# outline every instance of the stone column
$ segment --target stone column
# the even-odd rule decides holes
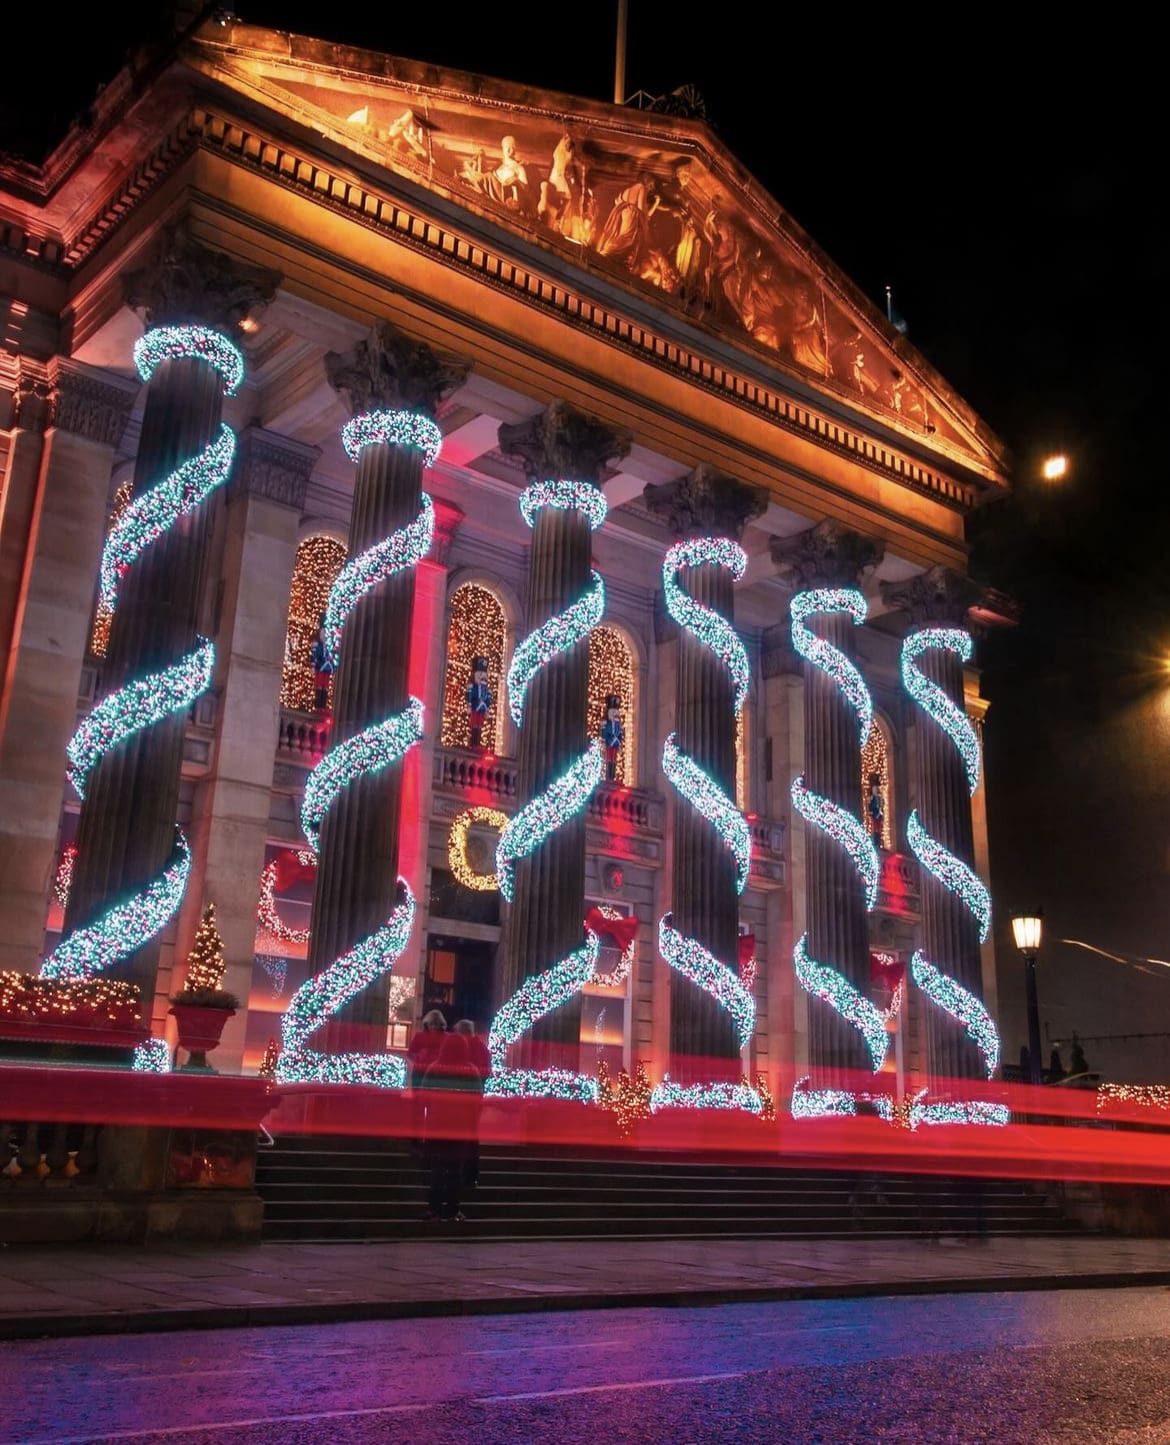
[[[227,490],[222,595],[215,685],[218,697],[213,770],[196,790],[190,832],[193,858],[191,880],[183,907],[175,953],[180,975],[170,981],[173,989],[182,985],[182,968],[205,902],[214,901],[228,965],[223,987],[239,996],[242,1007],[226,1026],[215,1064],[223,1072],[239,1071],[243,1056],[256,933],[256,900],[269,824],[273,767],[279,724],[279,705],[287,604],[307,483],[320,451],[253,426],[241,433],[235,469]]]
[[[584,911],[586,822],[583,810],[560,826],[534,853],[516,864],[514,894],[503,949],[500,1001],[508,999],[526,978],[543,972],[582,946]],[[584,640],[567,652],[559,654],[537,673],[528,689],[519,741],[518,804],[524,806],[556,780],[586,749],[588,646]],[[558,400],[528,421],[499,427],[500,450],[522,461],[530,482],[561,479],[597,484],[605,461],[625,456],[632,439]],[[537,516],[530,549],[526,633],[530,633],[586,592],[591,570],[591,528],[581,511],[544,507]],[[544,1067],[550,1060],[525,1051],[526,1044],[561,1046],[551,1063],[576,1070],[580,1028],[580,994],[537,1021],[526,1039],[512,1050],[511,1063],[526,1067]]]
[[[322,825],[309,948],[310,971],[316,975],[383,924],[396,906],[404,770],[402,762],[363,775],[340,793]],[[407,707],[415,583],[413,567],[392,574],[361,598],[345,623],[334,686],[333,745],[343,742]],[[465,378],[470,364],[439,355],[386,322],[378,322],[370,335],[347,353],[329,353],[325,360],[328,381],[347,401],[354,416],[378,412],[419,413],[433,420],[441,398]],[[414,520],[420,512],[424,456],[419,447],[383,441],[363,446],[358,460],[349,541],[350,558],[355,558]],[[342,1009],[322,1033],[322,1046],[327,1052],[384,1050],[387,1024],[389,980],[385,974]],[[411,816],[406,826],[425,829],[427,820]]]
[[[674,927],[685,936],[695,938],[716,958],[738,974],[738,897],[734,858],[706,818],[676,792],[674,799],[672,857],[672,910]],[[736,795],[735,754],[736,720],[734,686],[726,665],[686,629],[680,629],[677,657],[674,728],[681,750],[697,763],[733,801]],[[714,998],[673,969],[670,975],[670,1018],[671,1078],[680,1083],[719,1080],[738,1081],[742,1074],[739,1040],[731,1015]],[[738,542],[748,521],[765,512],[767,493],[702,466],[678,481],[646,487],[644,497],[651,511],[665,519],[675,537],[725,537]],[[707,564],[686,569],[680,581],[687,593],[699,603],[734,622],[733,579],[725,568]]]
[[[0,708],[0,912],[4,916],[4,966],[35,973],[42,957],[49,885],[56,861],[67,744],[75,729],[80,678],[84,662],[114,454],[138,390],[138,385],[102,375],[71,361],[59,360],[49,364],[44,439],[33,430],[17,432],[9,462],[15,509],[17,485],[32,480],[23,558]],[[32,479],[12,476],[27,460],[34,465]]]
[[[186,715],[180,712],[131,736],[104,756],[91,773],[80,814],[76,839],[78,851],[65,923],[65,935],[96,920],[114,903],[147,887],[164,869],[173,853]],[[161,534],[131,566],[120,588],[102,680],[105,694],[170,665],[197,645],[213,517],[210,499]],[[278,274],[239,265],[198,245],[181,230],[166,232],[159,257],[145,269],[122,277],[127,304],[143,313],[148,329],[164,325],[203,325],[231,336],[250,310],[276,293]],[[218,372],[204,360],[184,358],[160,363],[148,387],[134,475],[134,495],[141,495],[199,452],[218,434],[224,385]],[[160,943],[157,937],[117,968],[119,975],[140,984],[144,1001],[153,996]]]
[[[805,847],[807,952],[812,959],[836,970],[862,994],[868,996],[870,977],[868,921],[864,888],[854,864],[842,846],[817,827],[804,826]],[[804,778],[809,789],[856,815],[859,807],[861,752],[857,714],[829,675],[805,660],[802,667],[804,690]],[[854,588],[883,555],[880,543],[826,520],[803,534],[772,540],[772,558],[798,592],[821,588]],[[856,1089],[857,1081],[849,1073],[871,1074],[871,1060],[863,1035],[825,1001],[809,998],[808,1046],[813,1088]],[[831,611],[808,619],[814,632],[853,661],[857,626],[849,613]]]
[[[942,729],[916,708],[916,747],[914,751],[913,802],[928,833],[977,873],[971,797],[965,767],[956,746]],[[928,960],[977,997],[983,998],[981,951],[978,923],[961,900],[919,865],[922,906],[922,948]],[[927,627],[967,629],[967,611],[980,599],[983,589],[966,577],[940,566],[903,583],[882,585],[883,601],[906,612],[912,633]],[[928,1003],[920,1011],[926,1022],[929,1074],[937,1080],[986,1077],[983,1056],[958,1022]],[[917,656],[916,665],[926,678],[938,685],[959,709],[965,712],[964,667],[958,655],[946,649],[930,649]]]

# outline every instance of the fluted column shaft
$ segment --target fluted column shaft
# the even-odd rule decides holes
[[[317,974],[384,923],[396,904],[403,767],[401,760],[375,773],[363,774],[337,796],[322,827],[313,905],[309,958],[310,972]],[[345,624],[334,688],[333,744],[341,743],[406,707],[408,700],[408,675],[414,596],[414,568],[407,568],[386,578],[357,604]],[[350,556],[356,556],[417,518],[421,504],[423,455],[418,448],[382,442],[364,446],[358,459],[350,535]],[[376,1048],[384,1044],[388,1013],[389,977],[379,978],[340,1011],[326,1031],[325,1049]]]
[[[718,959],[735,969],[738,955],[738,897],[734,858],[706,817],[675,791],[672,879],[672,908],[675,928],[698,941]],[[716,781],[728,797],[735,798],[735,714],[733,685],[726,665],[688,631],[679,632],[675,727],[680,747]],[[740,1078],[739,1043],[732,1015],[709,994],[677,971],[671,970],[671,1076],[685,1083],[690,1073],[697,1079]],[[733,621],[733,582],[727,568],[706,565],[684,569],[679,584],[697,602]]]
[[[854,864],[840,844],[819,828],[806,827],[808,956],[828,961],[865,996],[869,991],[869,937],[864,892]],[[822,670],[804,661],[805,775],[808,788],[855,814],[858,809],[861,751],[856,711],[844,697],[838,684]],[[816,1068],[815,1087],[854,1088],[857,1080],[847,1080],[846,1071],[871,1072],[870,1058],[863,1035],[836,1010],[814,1000],[809,1009],[809,1062]],[[851,615],[839,612],[816,615],[815,632],[852,661],[857,628]]]
[[[165,868],[174,848],[186,714],[179,712],[134,735],[102,757],[88,783],[76,834],[77,853],[64,933],[91,923],[122,897],[145,888]],[[129,570],[121,586],[102,680],[107,693],[138,677],[163,669],[195,646],[206,574],[213,501],[195,508],[159,536]],[[213,367],[200,359],[182,358],[162,362],[148,385],[134,479],[134,495],[141,494],[202,450],[216,436],[222,410],[223,379]],[[145,1000],[152,996],[160,946],[157,937],[117,968],[117,974],[138,984]]]
[[[503,974],[503,997],[509,997],[524,980],[549,968],[581,946],[584,914],[586,823],[583,810],[567,820],[529,857],[518,860]],[[586,746],[588,643],[583,640],[542,667],[529,686],[519,741],[518,789],[521,806],[544,791],[584,750]],[[590,581],[591,528],[582,511],[543,508],[536,518],[530,550],[527,631],[531,632],[582,596]],[[536,1022],[525,1040],[517,1043],[512,1056],[518,1066],[533,1066],[535,1060],[524,1056],[528,1043],[573,1046],[579,1042],[581,1001],[579,993]]]
[[[974,870],[975,860],[971,799],[964,763],[952,740],[931,719],[919,717],[915,788],[919,814],[929,834]],[[983,996],[981,952],[978,923],[969,908],[925,869],[921,869],[922,919],[922,946],[925,956],[977,997]],[[985,1077],[983,1056],[968,1035],[947,1014],[927,1009],[930,1072],[935,1079]],[[953,652],[932,648],[918,656],[916,666],[931,681],[940,686],[961,711],[964,707],[963,663]]]

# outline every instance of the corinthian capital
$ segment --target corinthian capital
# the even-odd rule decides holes
[[[357,343],[348,353],[328,352],[324,359],[328,384],[345,398],[354,416],[376,409],[422,411],[433,419],[443,398],[465,380],[472,363],[462,358],[436,352],[426,344],[412,338],[388,320],[378,320],[367,337]]]
[[[799,590],[821,587],[855,587],[881,560],[885,550],[883,543],[847,528],[834,521],[827,519],[804,532],[788,537],[771,537],[771,558],[779,571]]]
[[[663,519],[678,538],[702,535],[727,537],[736,541],[741,539],[746,524],[766,511],[768,496],[766,489],[748,485],[702,464],[684,477],[671,482],[646,485],[643,495],[649,510]]]
[[[598,419],[578,410],[563,400],[555,399],[541,412],[521,422],[501,425],[498,434],[499,446],[504,455],[521,460],[530,481],[565,479],[597,484],[605,463],[625,457],[632,443],[632,434],[623,429],[610,427]]]
[[[166,227],[158,255],[148,266],[121,274],[125,303],[143,316],[147,326],[192,324],[205,325],[231,334],[243,319],[272,299],[283,277],[279,271],[248,265],[195,242],[183,224]]]
[[[888,607],[906,612],[913,626],[936,624],[961,626],[966,624],[968,611],[982,600],[984,589],[965,575],[939,565],[902,582],[881,584],[882,599]]]

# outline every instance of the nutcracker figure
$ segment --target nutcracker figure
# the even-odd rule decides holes
[[[475,749],[482,749],[482,732],[486,717],[492,701],[492,696],[488,683],[488,660],[483,657],[475,657],[472,662],[472,680],[466,691],[466,699],[468,707],[470,746]]]
[[[325,613],[319,615],[319,627],[317,636],[312,645],[311,654],[311,663],[314,673],[315,697],[315,709],[319,712],[327,712],[329,704],[329,692],[333,668],[333,664],[325,638]]]
[[[600,730],[601,739],[605,747],[606,759],[606,780],[612,782],[616,779],[617,759],[625,737],[621,714],[621,698],[615,694],[609,694],[606,699],[606,714]]]
[[[884,828],[884,811],[881,792],[881,779],[879,774],[875,772],[868,775],[869,793],[867,805],[870,833],[874,843],[880,848],[882,848]]]

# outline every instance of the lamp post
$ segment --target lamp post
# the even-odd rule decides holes
[[[1012,916],[1012,925],[1015,945],[1025,961],[1025,969],[1030,1083],[1042,1084],[1042,1069],[1039,1016],[1035,968],[1036,958],[1042,941],[1043,921],[1042,909]]]

